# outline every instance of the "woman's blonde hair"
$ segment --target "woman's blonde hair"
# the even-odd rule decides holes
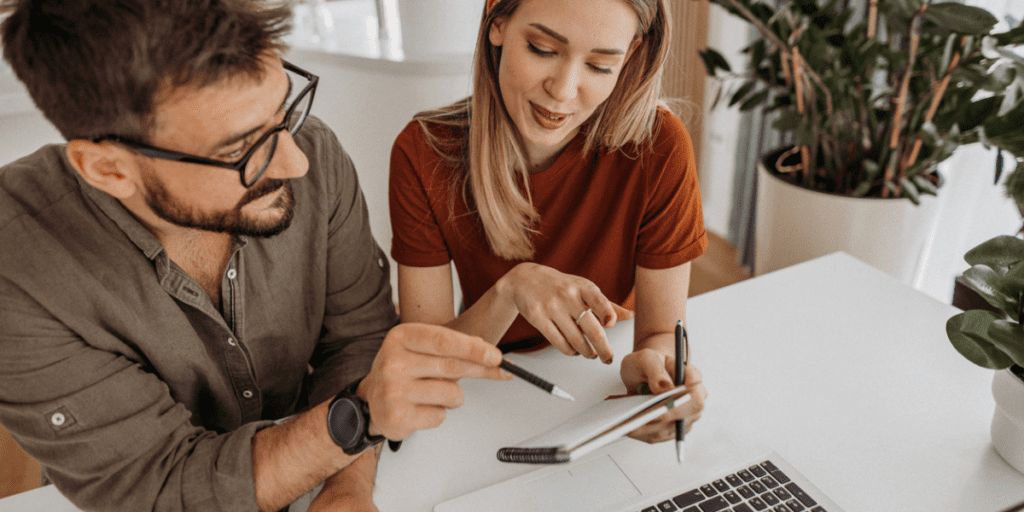
[[[459,189],[468,205],[472,199],[483,226],[491,251],[507,260],[524,260],[532,257],[534,250],[530,237],[539,218],[529,193],[527,160],[523,142],[503,103],[498,78],[501,48],[490,44],[489,29],[496,20],[512,16],[523,0],[501,0],[483,14],[474,61],[473,92],[471,96],[441,109],[419,113],[414,117],[424,130],[428,142],[447,164],[463,172],[452,177],[449,210],[454,215],[454,201]],[[661,78],[670,42],[670,16],[664,0],[623,0],[633,8],[640,20],[634,41],[637,45],[622,69],[612,93],[582,126],[586,137],[581,157],[585,158],[599,148],[618,150],[631,143],[641,148],[651,143],[658,107],[665,104],[661,100]],[[454,140],[440,136],[431,129],[438,125],[457,128],[465,136]]]

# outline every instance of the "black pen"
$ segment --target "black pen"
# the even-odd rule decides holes
[[[685,370],[687,362],[686,359],[688,352],[688,336],[681,320],[677,320],[675,332],[676,349],[675,360],[675,383],[677,386],[685,384]],[[677,460],[681,464],[684,458],[685,426],[684,420],[677,420],[675,425],[676,433],[676,448]]]
[[[503,359],[499,367],[517,376],[555,396],[569,400],[574,401],[573,397],[553,384],[541,378],[512,363],[506,359]]]

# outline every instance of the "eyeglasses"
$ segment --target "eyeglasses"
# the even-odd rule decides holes
[[[289,98],[284,103],[290,105],[287,109],[282,123],[265,132],[240,159],[234,162],[226,162],[164,149],[115,135],[106,135],[93,139],[93,143],[109,140],[131,147],[147,157],[180,162],[213,166],[237,171],[244,186],[248,188],[258,181],[265,171],[274,155],[280,131],[286,130],[293,136],[299,131],[309,114],[319,77],[288,62],[282,60],[284,69],[309,81],[296,95],[290,86]]]

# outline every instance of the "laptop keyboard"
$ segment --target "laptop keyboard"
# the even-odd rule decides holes
[[[759,512],[827,512],[821,506],[771,461],[767,460],[759,463],[654,505],[644,508],[639,512]]]

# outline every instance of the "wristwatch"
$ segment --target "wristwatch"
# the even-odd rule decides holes
[[[374,436],[369,434],[370,414],[368,404],[356,395],[356,391],[363,378],[360,378],[351,383],[338,394],[329,405],[328,416],[328,430],[333,441],[348,455],[356,455],[384,441],[385,437],[381,435]]]

